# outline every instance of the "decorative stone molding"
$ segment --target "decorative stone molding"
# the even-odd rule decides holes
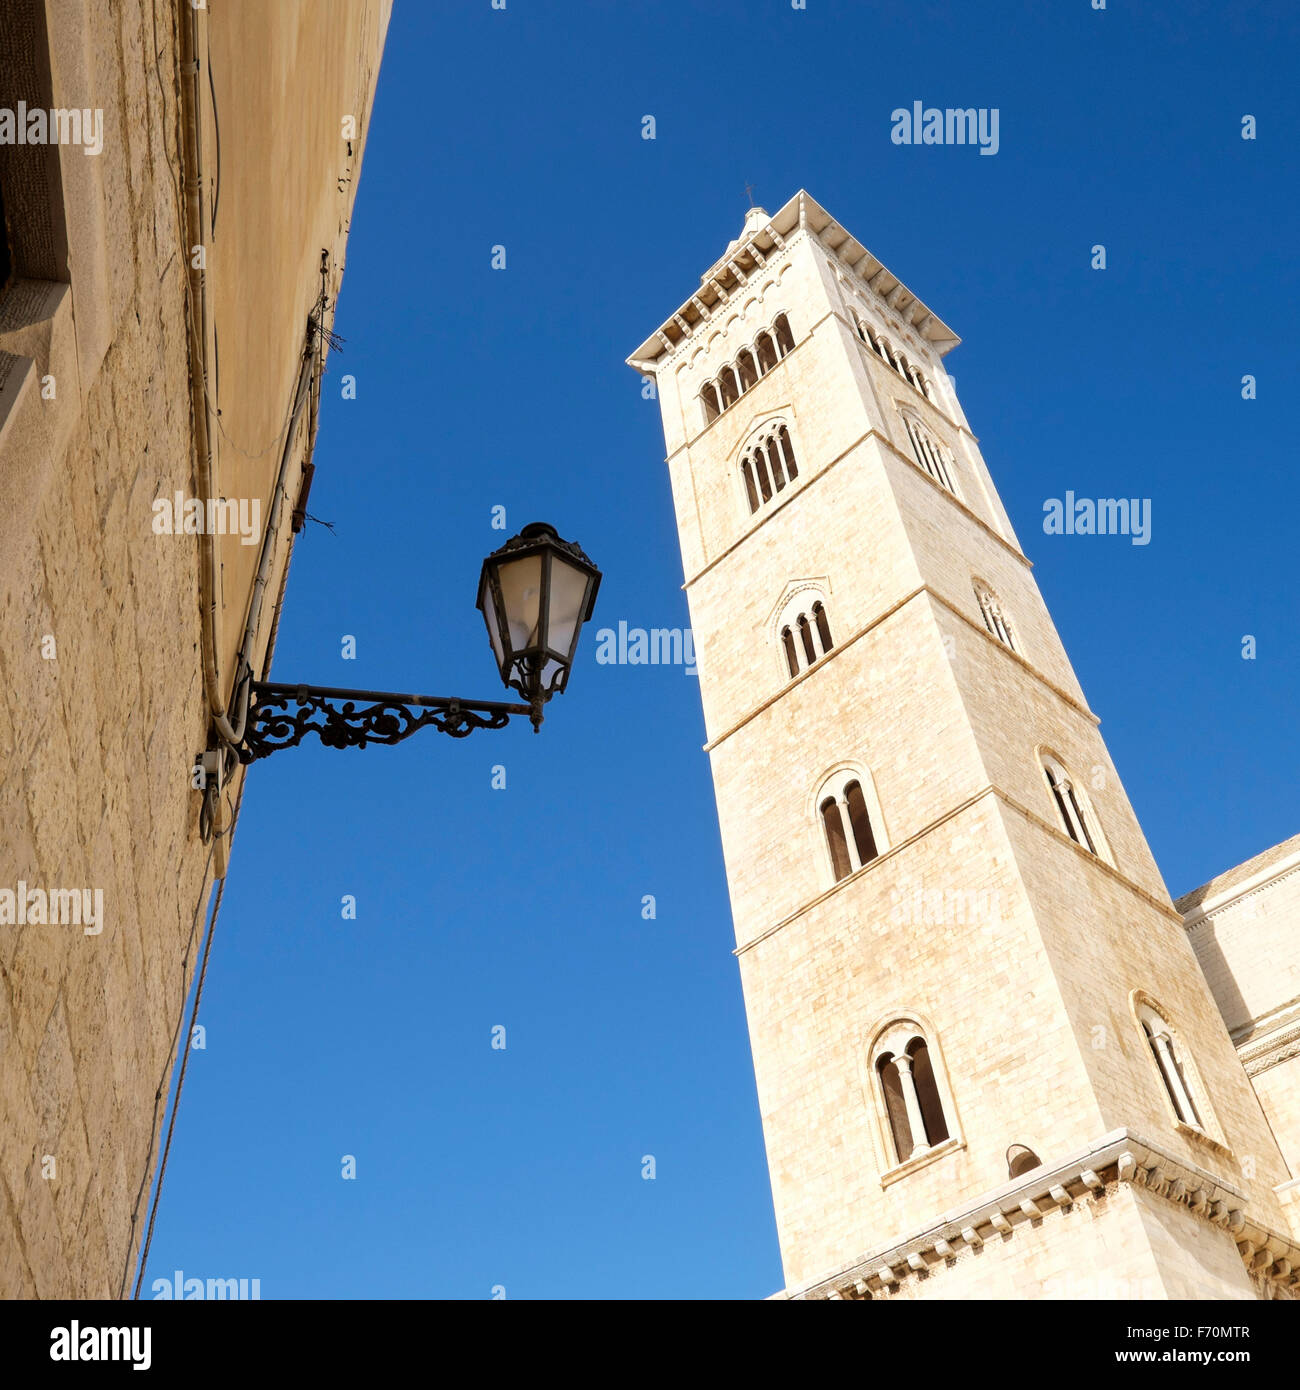
[[[700,288],[626,361],[638,371],[655,374],[673,366],[702,329],[715,319],[719,307],[725,307],[760,274],[769,272],[804,235],[813,240],[836,266],[843,266],[852,278],[850,284],[864,286],[881,306],[879,312],[902,329],[901,319],[929,353],[941,356],[959,342],[957,336],[820,206],[804,191],[800,191],[765,222],[747,220],[741,235],[706,272]],[[730,274],[736,283],[727,287],[719,279]],[[747,258],[755,263],[746,269],[741,263]],[[705,301],[706,292],[716,296],[710,304]],[[832,247],[829,239],[842,234]],[[674,341],[668,329],[680,335]],[[693,321],[689,310],[699,315]]]
[[[833,1275],[777,1296],[789,1299],[858,1301],[898,1296],[913,1280],[932,1277],[991,1239],[1011,1240],[1027,1225],[1037,1226],[1053,1214],[1101,1201],[1121,1185],[1140,1186],[1230,1234],[1262,1299],[1300,1299],[1300,1247],[1293,1239],[1255,1224],[1247,1217],[1247,1195],[1223,1179],[1171,1155],[1128,1130],[1116,1130],[1083,1153],[1053,1167],[1040,1167],[961,1209],[947,1213],[928,1230],[870,1254]]]
[[[1238,1054],[1248,1076],[1255,1077],[1300,1054],[1300,1022],[1260,1039],[1253,1039],[1250,1043],[1239,1046]]]

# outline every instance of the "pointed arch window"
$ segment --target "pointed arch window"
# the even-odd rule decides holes
[[[903,420],[915,457],[922,468],[948,491],[956,495],[951,473],[951,456],[948,450],[936,441],[920,422],[909,414],[903,414]]]
[[[1062,827],[1073,841],[1099,857],[1098,844],[1101,836],[1095,830],[1095,820],[1085,794],[1075,783],[1059,760],[1045,753],[1040,759]]]
[[[798,468],[788,426],[784,422],[774,421],[764,427],[741,455],[741,474],[750,514],[754,514],[798,477]]]
[[[1019,650],[1010,622],[1000,601],[992,589],[981,581],[976,581],[974,587],[983,620],[988,632],[1013,651]]]
[[[876,858],[884,847],[879,814],[869,776],[847,768],[834,776],[823,788],[817,799],[818,813],[828,852],[833,880],[840,881]]]
[[[899,1019],[881,1031],[873,1050],[872,1067],[889,1142],[886,1161],[897,1166],[924,1155],[954,1137],[945,1103],[946,1085],[942,1085],[934,1057],[924,1031],[915,1019]]]
[[[1161,1078],[1166,1095],[1177,1119],[1183,1124],[1208,1135],[1209,1108],[1205,1102],[1200,1078],[1180,1036],[1169,1020],[1166,1011],[1147,998],[1139,996],[1135,1002],[1135,1011],[1149,1050]]]

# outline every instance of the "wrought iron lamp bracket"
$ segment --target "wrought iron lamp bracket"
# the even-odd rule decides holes
[[[529,715],[536,730],[542,719],[540,699],[530,704],[508,703],[276,683],[254,682],[244,737],[238,749],[240,762],[245,764],[269,756],[272,752],[299,744],[308,733],[315,733],[325,747],[365,747],[369,744],[397,744],[424,727],[432,727],[452,737],[464,738],[477,729],[503,729],[513,715]]]

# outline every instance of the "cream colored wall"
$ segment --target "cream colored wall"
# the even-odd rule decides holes
[[[1300,1179],[1300,1056],[1293,1057],[1253,1076],[1253,1085],[1275,1140],[1286,1162],[1288,1179]],[[1300,1209],[1291,1213],[1300,1233]]]
[[[1188,915],[1190,942],[1241,1057],[1251,1073],[1254,1087],[1274,1138],[1285,1157],[1288,1178],[1300,1177],[1300,948],[1300,866],[1292,852],[1256,879],[1242,866],[1242,880],[1199,903]]]
[[[1239,1039],[1287,1010],[1300,1008],[1300,951],[1295,946],[1300,925],[1300,865],[1283,869],[1282,875],[1239,897],[1230,894],[1225,904],[1207,903],[1208,915],[1194,917],[1188,934],[1230,1031]]]
[[[49,287],[47,314],[13,329],[10,298],[0,308],[0,345],[17,354],[26,388],[0,421],[0,496],[20,502],[0,549],[0,886],[89,887],[103,890],[103,932],[89,937],[75,926],[0,926],[0,1297],[116,1297],[138,1244],[177,1028],[192,969],[212,862],[196,831],[200,797],[190,789],[190,767],[208,732],[199,655],[199,576],[195,537],[154,535],[153,499],[194,493],[184,235],[178,191],[178,16],[188,9],[167,0],[128,0],[107,7],[48,0],[55,104],[104,108],[104,153],[64,151],[59,165],[72,245],[70,286]],[[336,188],[346,158],[338,136],[340,110],[368,109],[388,12],[387,4],[230,1],[200,14],[211,40],[221,122],[221,166],[209,131],[204,186],[221,197],[208,274],[221,349],[219,390],[225,428],[243,445],[273,436],[283,417],[318,279],[320,247],[332,247],[336,284],[355,183]],[[222,545],[227,671],[247,607],[252,546]],[[225,448],[217,479],[223,495],[268,497],[275,452],[244,460]],[[30,383],[51,371],[59,379],[57,400],[44,403]],[[57,641],[57,660],[42,658],[44,636]],[[271,589],[288,557],[282,545]]]
[[[1102,1118],[1088,1091],[1083,1065],[993,801],[985,797],[913,843],[883,858],[739,957],[788,1286],[822,1277],[871,1248],[905,1237],[946,1211],[1007,1181],[1006,1149],[1018,1142],[1043,1155],[1083,1146],[1101,1132]],[[882,1105],[871,1076],[869,1049],[875,1027],[897,1013],[918,1013],[928,1024],[929,1041],[945,1068],[952,1100],[949,1129],[964,1144],[886,1187],[881,1177],[895,1166]],[[908,921],[913,888],[959,887],[998,905],[981,920]]]

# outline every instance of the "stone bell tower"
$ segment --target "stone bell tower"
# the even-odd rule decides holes
[[[944,368],[955,334],[803,191],[771,216],[761,208],[628,364],[655,379],[662,415],[788,1297],[1291,1297],[1300,1256],[1279,1192],[1290,1176],[1232,1044]]]

